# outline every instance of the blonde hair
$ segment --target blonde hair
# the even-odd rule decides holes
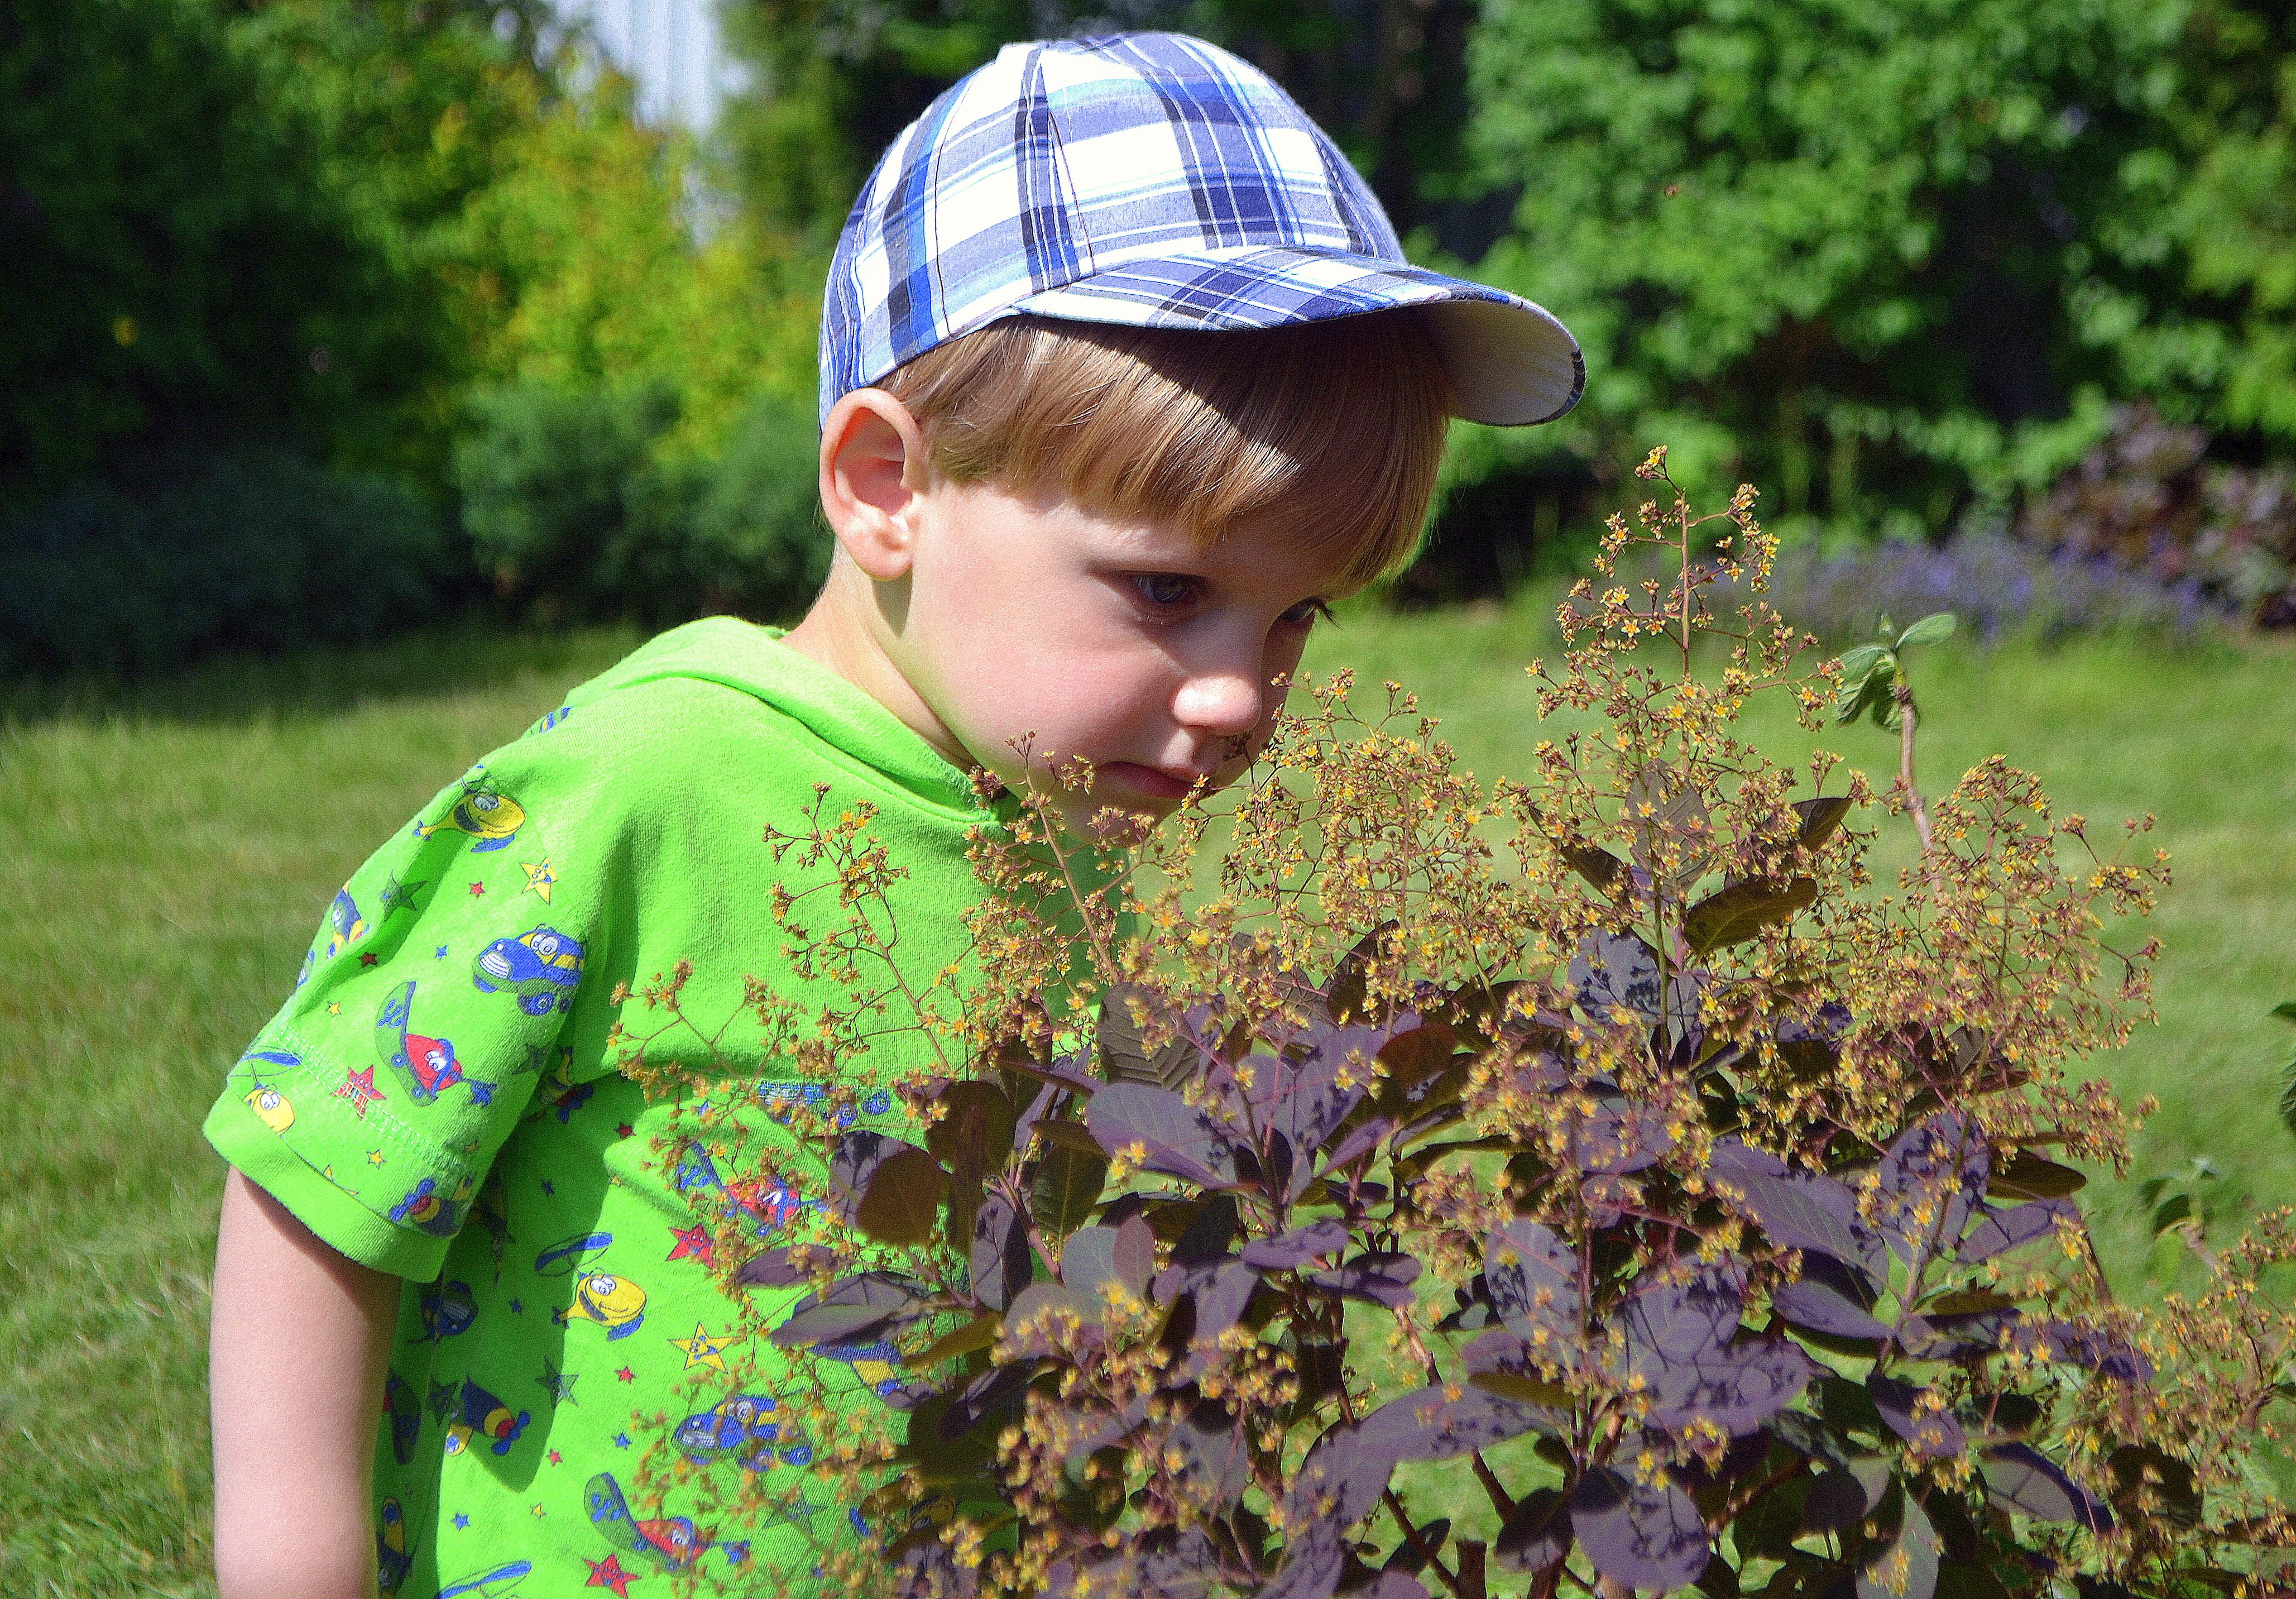
[[[916,417],[939,472],[957,481],[987,481],[1018,493],[1057,484],[1069,496],[1105,514],[1178,522],[1202,546],[1241,522],[1263,526],[1334,560],[1334,593],[1352,592],[1393,569],[1415,550],[1437,477],[1453,397],[1442,368],[1415,316],[1385,311],[1275,329],[1207,332],[1013,316],[923,353],[880,382]]]

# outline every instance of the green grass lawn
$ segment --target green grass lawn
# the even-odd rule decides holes
[[[479,753],[514,733],[636,641],[626,635],[539,640],[453,636],[281,663],[220,663],[131,692],[20,690],[0,701],[0,1079],[12,1107],[0,1241],[12,1278],[0,1301],[0,1347],[19,1351],[0,1375],[0,1594],[193,1595],[209,1592],[203,1334],[219,1166],[196,1132],[226,1066],[283,996],[328,898],[361,857]],[[2062,804],[2102,818],[2152,809],[2177,874],[2160,913],[2161,1027],[2097,1066],[2130,1096],[2153,1092],[2164,1103],[2138,1146],[2148,1172],[2204,1152],[2224,1168],[2228,1210],[2296,1198],[2296,1145],[2272,1117],[2272,1070],[2292,1040],[2265,1012],[2296,990],[2296,655],[2284,642],[2171,654],[2121,644],[1937,652],[1924,687],[1928,788],[1995,750],[2041,773]],[[1401,617],[1359,614],[1316,644],[1310,664],[1410,683],[1477,772],[1518,771],[1538,727],[1521,663],[1554,644],[1537,607]],[[2132,1203],[2112,1190],[2100,1194],[2110,1258],[2127,1289],[2143,1292],[2144,1259]],[[1834,744],[1878,774],[1895,763],[1884,736],[1861,728],[1835,734]],[[1762,725],[1782,757],[1808,741],[1783,717]]]

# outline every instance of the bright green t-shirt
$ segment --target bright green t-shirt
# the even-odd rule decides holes
[[[776,1423],[775,1357],[733,1336],[735,1307],[713,1278],[713,1229],[767,1240],[819,1195],[818,1163],[785,1133],[786,1160],[753,1158],[776,1110],[823,1093],[768,1053],[742,988],[750,975],[800,997],[769,902],[775,883],[807,879],[794,852],[777,866],[765,834],[806,832],[809,810],[874,807],[868,831],[907,875],[892,885],[901,972],[920,982],[965,958],[964,914],[980,893],[964,856],[969,829],[992,820],[964,775],[862,692],[748,623],[713,618],[656,638],[452,784],[360,868],[333,901],[291,997],[234,1068],[204,1130],[221,1154],[349,1259],[406,1278],[373,1473],[385,1591],[403,1599],[646,1591],[801,1578],[851,1516],[804,1475],[805,1440]],[[611,1027],[656,1034],[664,1016],[616,993],[655,981],[689,961],[681,1024],[652,1037],[646,1058],[708,1076],[703,1094],[750,1128],[749,1153],[734,1171],[692,1141],[697,1103],[654,1101],[620,1073]],[[916,1036],[892,1034],[843,1076],[859,1125],[901,1125],[883,1083],[923,1065]],[[857,1395],[892,1382],[887,1346],[838,1349]],[[735,1498],[770,1507],[725,1524]]]

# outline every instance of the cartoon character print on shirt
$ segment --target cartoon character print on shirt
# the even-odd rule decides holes
[[[252,1075],[252,1086],[242,1097],[255,1116],[275,1133],[285,1133],[295,1119],[295,1108],[286,1095],[274,1086],[264,1082],[258,1068]],[[250,1051],[239,1063],[244,1066],[255,1062],[288,1069],[299,1068],[301,1063],[299,1056],[281,1050]]]
[[[507,1204],[500,1166],[494,1168],[476,1195],[470,1218],[482,1228],[488,1239],[494,1285],[499,1286],[511,1239]]]
[[[516,1599],[512,1590],[521,1580],[531,1574],[533,1569],[531,1562],[520,1560],[496,1564],[461,1578],[439,1589],[434,1599]]]
[[[716,1541],[688,1518],[675,1517],[639,1521],[631,1514],[618,1482],[611,1473],[602,1472],[591,1478],[586,1487],[585,1504],[593,1524],[616,1551],[650,1558],[664,1571],[675,1572],[690,1569]]]
[[[595,1271],[584,1274],[576,1283],[572,1303],[563,1309],[554,1312],[553,1319],[559,1325],[569,1325],[578,1321],[604,1327],[609,1341],[623,1339],[636,1332],[644,1322],[647,1297],[646,1291],[636,1282],[612,1273]]]
[[[410,1099],[418,1105],[431,1103],[448,1089],[458,1085],[469,1090],[474,1104],[490,1104],[496,1084],[466,1078],[451,1041],[423,1036],[412,1031],[412,1007],[417,983],[410,980],[384,999],[377,1013],[374,1031],[377,1053],[406,1086]]]
[[[464,1209],[476,1180],[466,1174],[450,1193],[442,1191],[436,1177],[424,1177],[389,1211],[389,1218],[435,1235],[453,1238],[459,1232]]]
[[[410,1546],[403,1508],[397,1497],[386,1497],[379,1507],[376,1533],[378,1591],[384,1599],[393,1599],[414,1564],[414,1551]],[[400,1456],[402,1464],[407,1457]]]
[[[452,803],[446,816],[434,824],[415,823],[413,835],[421,840],[441,830],[463,832],[472,838],[472,853],[496,851],[507,846],[526,823],[526,813],[517,802],[496,790],[482,776],[465,781],[462,794]]]
[[[446,1456],[462,1454],[473,1434],[494,1439],[490,1452],[498,1456],[508,1455],[531,1418],[529,1411],[521,1409],[512,1414],[508,1404],[466,1377],[460,1390],[459,1415],[448,1424],[444,1447]]]
[[[558,1063],[546,1073],[538,1086],[533,1103],[523,1114],[524,1119],[533,1119],[546,1114],[555,1114],[562,1125],[570,1124],[573,1114],[592,1098],[595,1091],[593,1082],[574,1082],[571,1078],[572,1049],[561,1048]]]
[[[412,1386],[401,1379],[396,1371],[387,1371],[385,1390],[385,1411],[389,1423],[393,1456],[400,1465],[411,1463],[418,1438],[422,1416],[420,1403]]]
[[[570,1008],[582,972],[585,947],[578,940],[545,925],[539,925],[514,938],[496,939],[474,956],[472,983],[482,993],[507,992],[517,996],[520,1009],[535,1017]]]
[[[333,959],[365,933],[368,928],[347,887],[335,895],[326,915],[326,936],[322,949],[322,958]]]
[[[418,1313],[424,1327],[424,1334],[413,1341],[439,1342],[468,1331],[476,1317],[476,1301],[468,1284],[460,1279],[425,1286],[417,1294]]]

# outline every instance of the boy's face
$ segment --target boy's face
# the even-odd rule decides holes
[[[917,497],[911,569],[899,583],[878,586],[889,654],[934,722],[918,729],[951,758],[988,767],[1016,788],[1029,776],[1056,791],[1049,764],[1083,756],[1096,770],[1090,794],[1066,796],[1062,807],[1073,825],[1111,806],[1159,816],[1170,812],[1200,778],[1213,788],[1235,779],[1266,742],[1285,694],[1270,679],[1293,672],[1334,573],[1292,540],[1245,526],[1200,549],[1180,528],[1104,516],[1046,490],[1018,495],[988,485],[939,481]]]

